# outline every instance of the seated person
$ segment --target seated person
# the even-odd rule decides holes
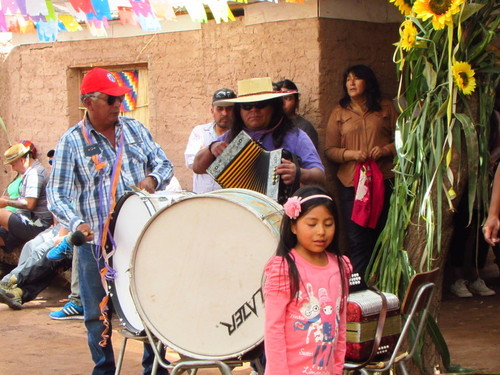
[[[48,259],[46,255],[50,250],[58,245],[68,233],[68,230],[58,224],[41,233],[36,237],[25,244],[21,253],[21,258],[27,258],[1,280],[0,295],[0,303],[4,303],[14,310],[20,310],[23,304],[36,298],[39,293],[46,288],[57,275],[72,267],[72,252],[67,252],[65,257],[58,261],[52,261]],[[49,314],[52,319],[83,319],[83,310],[79,295],[79,289],[75,289],[74,280],[72,280],[72,293],[70,296],[70,300],[60,311]]]
[[[11,252],[17,247],[33,238],[53,224],[53,217],[47,207],[47,202],[45,190],[48,179],[48,174],[43,166],[35,157],[34,147],[29,141],[29,146],[22,143],[17,143],[9,148],[4,155],[4,164],[10,164],[13,170],[23,175],[19,198],[15,199],[10,199],[3,197],[0,198],[0,247],[7,253]],[[17,209],[15,213],[5,209],[8,205]]]
[[[22,176],[18,174],[17,174],[15,178],[10,182],[6,190],[6,195],[3,196],[3,198],[8,199],[15,199],[19,198],[19,191],[21,186],[22,180]],[[14,212],[18,209],[10,206],[6,206],[5,209],[10,210],[8,211]]]

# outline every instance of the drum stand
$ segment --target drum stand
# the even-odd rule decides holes
[[[212,360],[182,359],[174,364],[167,363],[160,353],[161,346],[163,345],[161,341],[156,341],[146,325],[144,325],[144,330],[155,354],[155,364],[157,363],[164,368],[169,369],[171,375],[179,375],[188,369],[190,375],[195,375],[200,368],[218,368],[221,374],[226,375],[232,375],[231,368],[229,364],[225,362],[217,360]],[[151,375],[156,375],[156,369],[154,367]]]

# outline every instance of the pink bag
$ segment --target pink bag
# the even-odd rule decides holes
[[[363,163],[358,163],[355,170],[354,179],[355,196],[351,219],[357,224],[364,227],[375,228],[383,208],[384,202],[385,186],[383,176],[376,162],[371,159]]]

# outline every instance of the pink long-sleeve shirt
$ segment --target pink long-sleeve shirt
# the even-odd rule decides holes
[[[290,285],[288,273],[288,265],[282,257],[274,256],[265,267],[265,283],[264,287],[265,303],[265,333],[266,375],[342,375],[346,346],[346,301],[342,299],[342,282],[338,262],[335,256],[328,252],[328,265],[322,267],[310,264],[294,250],[291,251],[301,278],[299,296],[290,300]],[[348,273],[350,269],[349,260],[345,256],[344,260]],[[342,303],[344,307],[340,313]]]

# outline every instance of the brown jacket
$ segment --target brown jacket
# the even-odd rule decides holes
[[[377,163],[385,179],[393,177],[393,159],[396,154],[394,142],[394,138],[396,121],[398,115],[393,105],[391,100],[383,99],[381,102],[382,111],[374,112],[368,112],[361,114],[355,112],[349,108],[343,108],[338,104],[331,113],[326,132],[325,153],[326,157],[331,161],[339,165],[337,176],[343,185],[347,187],[353,186],[353,180],[356,163],[356,161],[345,161],[343,155],[345,150],[363,150],[369,152],[374,146],[387,147],[392,151],[392,156],[380,158]]]

